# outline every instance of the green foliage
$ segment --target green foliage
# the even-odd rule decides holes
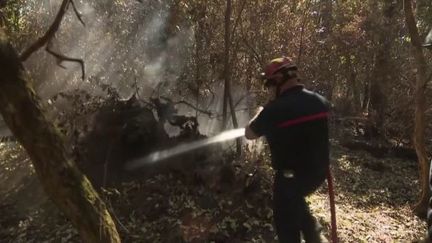
[[[1,12],[2,18],[5,23],[3,24],[8,27],[9,31],[20,31],[23,23],[21,21],[21,6],[23,1],[19,0],[13,0],[11,1],[4,1],[6,2],[4,6],[1,6]]]

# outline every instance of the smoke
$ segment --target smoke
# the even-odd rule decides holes
[[[201,105],[202,109],[208,110],[214,114],[211,118],[207,115],[198,112],[197,117],[200,133],[210,136],[217,135],[221,130],[222,117],[221,112],[223,104],[224,90],[222,81],[217,84],[210,87],[214,92],[214,96],[206,96],[199,99],[197,105]],[[250,108],[255,99],[254,95],[248,92],[243,88],[235,85],[232,89],[232,94],[239,128],[243,128],[247,126],[254,113]],[[249,149],[247,150],[257,154],[263,151],[264,145],[263,139],[251,140],[247,140],[243,139],[245,146]],[[179,106],[178,110],[181,115],[194,116],[197,112],[192,108],[187,106]],[[230,113],[228,113],[228,129],[234,128]],[[234,141],[227,141],[226,144],[234,144]],[[179,131],[170,131],[174,134]]]
[[[66,62],[62,63],[66,70],[58,66],[55,59],[42,50],[34,54],[26,63],[27,68],[31,71],[38,93],[46,100],[59,92],[77,89],[83,89],[93,94],[103,94],[100,88],[95,84],[94,80],[111,85],[117,89],[122,97],[126,98],[136,92],[134,88],[135,84],[140,88],[138,94],[142,97],[148,97],[155,93],[165,92],[175,85],[184,69],[195,41],[192,27],[179,23],[174,33],[167,33],[170,16],[170,6],[168,1],[126,1],[95,0],[91,1],[76,1],[77,8],[81,14],[86,26],[82,26],[70,8],[67,13],[54,42],[53,48],[57,51],[71,57],[84,59],[87,79],[82,80],[80,66],[75,63]],[[203,134],[211,136],[220,132],[221,114],[223,99],[223,80],[216,80],[213,85],[207,88],[213,95],[208,94],[199,97],[196,103],[191,102],[203,109],[211,111],[215,116],[211,117],[198,113],[199,130]],[[45,0],[39,1],[33,0],[33,4],[29,4],[30,20],[35,23],[34,27],[40,35],[48,29],[58,11],[61,1],[53,0]],[[243,87],[233,87],[232,91],[239,127],[244,127],[248,122],[252,114],[247,108],[251,105],[250,98]],[[196,111],[189,106],[178,105],[179,113],[185,115],[195,115]],[[178,134],[177,130],[168,127],[172,134]],[[233,127],[230,118],[229,128]]]
[[[214,97],[206,97],[199,101],[200,104],[205,104],[202,106],[216,115],[210,118],[204,114],[199,114],[198,119],[200,126],[200,132],[204,134],[213,135],[221,130],[220,129],[222,119],[222,115],[221,113],[223,105],[224,89],[223,85],[215,85],[210,89],[214,90]],[[251,97],[243,87],[234,86],[232,89],[232,95],[235,107],[237,121],[239,127],[245,127],[248,123],[250,119],[250,113],[248,99]],[[228,128],[234,128],[232,121],[231,114],[229,111],[228,116]],[[193,113],[193,109],[188,108],[189,113]],[[222,81],[219,83],[223,83]]]
[[[66,70],[57,66],[55,60],[44,51],[40,51],[33,55],[26,65],[36,81],[37,88],[42,97],[47,98],[59,92],[80,88],[92,92],[98,92],[98,86],[91,82],[93,77],[117,88],[122,96],[127,97],[134,93],[133,86],[136,82],[141,90],[140,95],[147,96],[162,84],[169,85],[174,84],[184,65],[188,48],[193,43],[191,38],[192,32],[189,26],[182,26],[179,32],[166,34],[167,21],[169,17],[169,4],[159,1],[149,1],[142,3],[135,1],[128,1],[122,2],[104,0],[100,1],[77,1],[77,6],[87,26],[83,27],[76,18],[70,8],[54,41],[54,49],[59,52],[71,57],[84,59],[86,69],[86,80],[81,80],[81,67],[75,63],[66,62],[62,63]],[[60,1],[44,0],[37,8],[35,4],[36,13],[31,16],[35,19],[42,18],[43,22],[40,32],[46,31],[51,23],[60,5]]]

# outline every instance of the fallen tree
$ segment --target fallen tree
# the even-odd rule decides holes
[[[199,132],[199,124],[196,117],[178,114],[176,105],[181,103],[162,97],[156,97],[145,99],[133,95],[126,99],[122,99],[115,88],[110,85],[99,82],[97,78],[91,77],[92,82],[97,88],[93,92],[77,89],[59,93],[49,99],[51,105],[50,114],[66,138],[68,146],[72,148],[72,153],[80,168],[97,188],[102,187],[112,186],[125,181],[140,179],[156,174],[177,172],[186,178],[204,180],[211,179],[208,175],[204,176],[199,175],[210,171],[217,176],[214,170],[220,170],[226,163],[229,150],[225,150],[217,144],[154,163],[145,164],[133,170],[125,170],[125,165],[132,160],[144,157],[155,151],[168,149],[177,145],[196,141],[206,137]],[[171,128],[166,130],[167,126]]]

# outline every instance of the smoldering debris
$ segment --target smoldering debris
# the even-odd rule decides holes
[[[157,163],[147,164],[131,171],[125,171],[125,163],[143,157],[155,151],[169,148],[180,144],[207,138],[198,131],[199,125],[196,117],[179,115],[174,105],[168,101],[156,97],[146,100],[133,95],[127,99],[121,99],[115,89],[108,85],[103,85],[102,90],[106,94],[99,96],[94,96],[83,90],[74,90],[70,92],[62,92],[50,98],[51,110],[50,116],[55,119],[56,123],[67,139],[67,143],[80,168],[91,180],[95,185],[103,185],[125,181],[137,178],[141,178],[159,173],[175,172],[188,177],[197,177],[201,173],[207,174],[206,169],[213,170],[219,170],[229,158],[226,151],[220,145],[214,145],[199,149],[189,153],[184,153],[174,158],[167,158]],[[171,137],[164,128],[166,124],[176,127],[180,130],[179,134]]]

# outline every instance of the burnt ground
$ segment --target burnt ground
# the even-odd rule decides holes
[[[233,162],[232,170],[234,174],[226,178],[207,176],[207,180],[192,179],[179,172],[167,172],[125,182],[100,190],[114,216],[124,242],[275,242],[272,224],[271,197],[271,184],[272,172],[268,165],[267,155],[263,154],[258,158],[244,158]],[[425,222],[413,215],[410,209],[417,195],[417,162],[392,158],[376,159],[368,153],[360,151],[350,151],[334,142],[332,148],[332,157],[337,195],[337,207],[339,234],[341,242],[409,242],[422,236],[425,229]],[[80,242],[76,232],[68,221],[46,197],[37,179],[27,156],[17,144],[0,144],[0,242]],[[329,206],[326,188],[324,185],[320,190],[308,199],[315,214],[324,226],[327,233],[329,228]]]

